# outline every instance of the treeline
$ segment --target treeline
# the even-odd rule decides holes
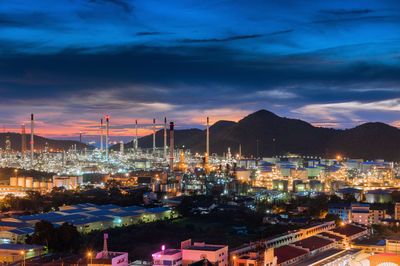
[[[54,188],[51,192],[44,194],[34,191],[28,191],[26,197],[17,197],[12,194],[6,195],[0,202],[0,211],[25,211],[30,213],[47,212],[57,210],[59,206],[86,203],[91,203],[99,205],[110,204],[114,204],[122,206],[140,205],[143,204],[143,194],[149,191],[147,188],[141,188],[127,191],[123,190],[118,182],[113,181],[107,183],[104,189],[91,187],[87,187],[74,190],[66,190],[63,188]]]
[[[35,230],[33,234],[28,236],[25,242],[28,244],[43,245],[47,247],[50,252],[67,252],[76,253],[80,250],[82,237],[78,231],[77,231],[76,227],[68,223],[64,223],[58,227],[55,227],[51,222],[45,221],[40,221],[35,224]]]

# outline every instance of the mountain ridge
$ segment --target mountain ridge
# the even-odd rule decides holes
[[[382,159],[396,161],[400,161],[400,129],[381,122],[368,122],[349,129],[338,129],[317,127],[303,120],[283,117],[266,110],[260,110],[242,118],[237,122],[225,120],[220,120],[210,126],[210,152],[222,155],[230,148],[232,154],[237,154],[241,144],[242,155],[264,157],[277,155],[296,154],[308,156],[318,156],[330,158],[340,155],[344,157],[370,159]],[[192,128],[175,130],[175,147],[189,149],[193,152],[205,153],[206,143],[206,130]],[[78,148],[94,148],[79,141],[50,139],[35,135],[35,149],[43,150],[46,141],[51,149],[67,149],[76,143]],[[10,136],[12,150],[21,150],[21,135],[17,133],[0,133],[0,147],[4,149],[6,136]],[[153,148],[153,138],[151,134],[139,138],[139,148]],[[162,148],[164,135],[162,130],[157,130],[156,135],[156,147]],[[133,140],[123,146],[128,149],[133,147]],[[110,149],[119,150],[119,144],[115,144]],[[29,135],[26,135],[27,150],[29,148]],[[169,128],[168,130],[167,145],[169,145]]]

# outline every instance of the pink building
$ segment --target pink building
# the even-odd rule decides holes
[[[224,266],[228,266],[228,246],[224,245],[213,245],[202,243],[194,242],[193,245],[191,239],[181,242],[182,260],[182,265],[186,265],[206,259],[214,265]]]
[[[163,246],[162,250],[156,253],[152,254],[153,261],[153,265],[156,266],[162,266],[166,265],[171,266],[175,266],[182,265],[182,254],[181,250],[177,249],[168,249],[164,250],[165,246]]]
[[[153,264],[156,266],[162,266],[166,265],[171,266],[176,266],[180,265],[187,266],[193,263],[206,260],[213,265],[224,266],[228,266],[229,262],[228,261],[228,246],[224,245],[213,245],[202,243],[194,242],[193,245],[191,239],[181,242],[181,249],[165,249],[165,246],[162,246],[162,250],[156,253],[152,254],[153,260]]]

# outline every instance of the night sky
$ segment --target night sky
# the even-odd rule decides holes
[[[281,116],[303,119],[315,125],[339,128],[347,128],[369,121],[380,121],[400,126],[400,2],[356,0],[336,1],[275,1],[237,0],[233,1],[149,0],[139,1],[117,0],[15,0],[0,2],[0,124],[8,131],[14,131],[27,121],[31,112],[36,114],[38,127],[36,133],[50,137],[65,138],[75,137],[82,131],[89,135],[99,134],[97,127],[101,117],[107,114],[111,117],[114,139],[132,135],[134,119],[149,124],[154,116],[160,121],[165,115],[181,128],[204,127],[205,117],[210,115],[211,123],[221,119],[237,120],[256,110],[267,109]],[[150,133],[143,125],[140,134]]]

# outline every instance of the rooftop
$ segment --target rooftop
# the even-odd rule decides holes
[[[34,245],[16,244],[0,244],[0,250],[18,250],[16,251],[24,250],[35,249],[39,248],[43,248],[43,246]]]
[[[0,222],[0,228],[1,226],[8,227],[14,227],[16,228],[27,227],[31,225],[27,223],[17,222],[1,221]]]
[[[311,251],[327,246],[333,243],[334,243],[334,241],[323,238],[317,236],[313,236],[293,243],[294,245],[309,249]]]
[[[92,217],[88,217],[83,219],[79,219],[71,221],[72,224],[76,226],[95,222],[104,221],[110,221],[115,219],[105,216],[94,216]]]
[[[341,226],[337,227],[331,231],[338,233],[342,235],[344,235],[348,237],[362,232],[368,230],[362,227],[350,224],[348,224]]]
[[[342,241],[344,238],[340,236],[326,232],[323,232],[319,234],[319,235],[330,238],[331,239],[333,239],[337,241]]]
[[[225,247],[226,246],[218,245],[212,245],[196,246],[192,245],[192,246],[187,247],[182,250],[190,250],[207,251],[216,251],[221,249]]]
[[[154,213],[158,213],[170,210],[169,208],[161,207],[155,207],[157,208],[146,209],[147,212]]]
[[[334,256],[342,253],[344,251],[340,249],[330,249],[321,253],[317,253],[317,255],[311,257],[306,260],[303,261],[298,264],[295,265],[299,266],[304,266],[311,265],[318,262],[323,261],[332,256]]]
[[[167,250],[156,252],[158,253],[154,253],[152,256],[154,257],[160,255],[167,255],[169,256],[177,254],[181,252],[181,250],[179,249],[165,249]]]
[[[287,245],[286,245],[274,249],[274,256],[277,256],[277,264],[280,264],[292,259],[299,257],[308,253],[306,250],[299,248]]]

